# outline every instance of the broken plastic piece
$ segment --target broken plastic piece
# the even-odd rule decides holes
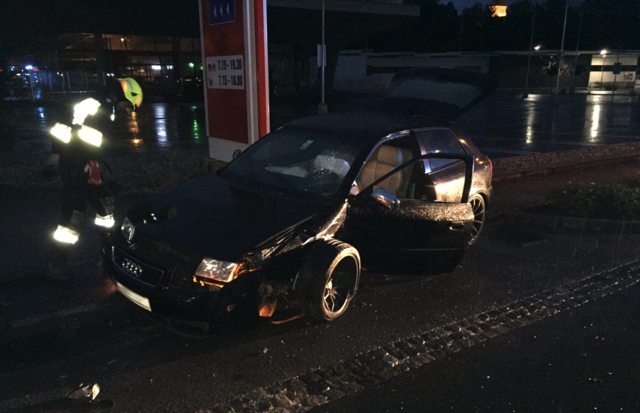
[[[79,400],[86,399],[95,400],[98,395],[100,391],[100,387],[97,383],[92,385],[91,384],[85,385],[82,382],[77,388],[69,392],[66,396],[67,399],[74,400]]]

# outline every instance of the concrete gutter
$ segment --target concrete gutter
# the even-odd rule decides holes
[[[590,168],[640,159],[640,142],[596,146],[558,152],[553,152],[497,159],[493,162],[494,166],[494,181],[518,178],[535,175],[543,175],[559,171],[575,170],[585,168]]]

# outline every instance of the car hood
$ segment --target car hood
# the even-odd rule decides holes
[[[475,71],[451,68],[432,67],[406,70],[395,75],[392,80],[386,96],[382,103],[381,109],[385,112],[401,113],[413,115],[419,115],[432,117],[447,121],[454,121],[474,107],[493,92],[496,88],[495,79],[488,75]]]
[[[216,259],[238,263],[242,256],[264,241],[315,216],[315,215],[332,207],[322,204],[312,203],[282,195],[253,192],[234,185],[216,175],[210,175],[203,178],[175,188],[159,195],[139,206],[135,212],[128,214],[135,216],[136,236],[148,236],[156,240],[166,242],[173,247],[186,252],[198,254]]]

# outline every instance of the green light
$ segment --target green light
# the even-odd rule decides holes
[[[194,63],[189,63],[189,67],[192,68],[194,67]]]

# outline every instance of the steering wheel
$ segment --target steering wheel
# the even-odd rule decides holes
[[[323,169],[307,175],[304,179],[303,186],[306,191],[321,193],[334,192],[342,181],[339,175],[326,169]]]

